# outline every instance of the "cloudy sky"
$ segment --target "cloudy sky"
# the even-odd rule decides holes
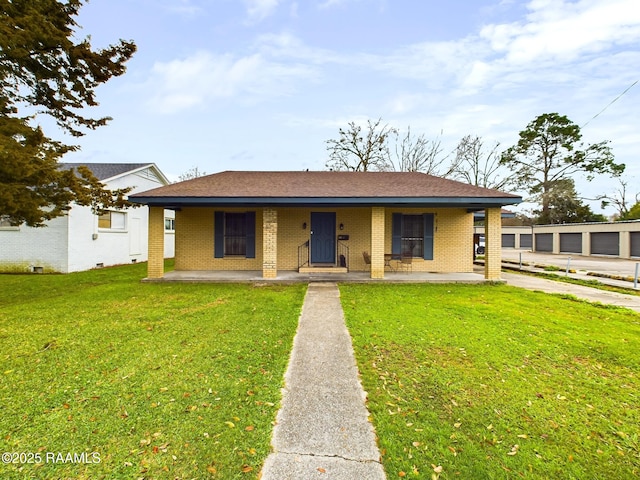
[[[67,157],[67,161],[110,162],[155,162],[171,180],[195,165],[208,173],[226,170],[321,170],[327,158],[326,139],[337,138],[338,127],[381,117],[385,123],[442,141],[444,153],[451,152],[464,134],[479,135],[488,144],[499,142],[505,148],[517,141],[518,132],[539,114],[558,111],[582,127],[585,142],[594,143],[609,139],[617,160],[627,164],[627,178],[637,183],[640,176],[640,84],[631,86],[640,79],[640,11],[635,0],[296,0],[91,0],[81,11],[79,37],[90,36],[94,47],[105,47],[121,38],[134,41],[139,47],[125,74],[98,89],[99,113],[114,117],[112,123],[80,139],[81,151]],[[587,197],[615,189],[616,182],[605,180],[588,183],[578,180],[579,191]]]

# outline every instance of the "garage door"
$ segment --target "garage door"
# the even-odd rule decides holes
[[[582,233],[560,233],[560,252],[565,253],[582,253]]]
[[[591,254],[598,255],[612,255],[619,256],[619,232],[598,232],[596,233],[591,233]]]
[[[541,234],[535,234],[535,251],[540,252],[553,252],[553,233],[543,233]]]
[[[630,249],[631,253],[630,253],[632,257],[640,257],[640,232],[630,232]]]
[[[514,248],[515,246],[515,234],[502,234],[502,247],[509,248]]]
[[[520,247],[521,249],[528,248],[532,248],[532,235],[530,234],[521,234],[520,237]]]

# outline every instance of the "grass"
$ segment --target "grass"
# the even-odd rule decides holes
[[[281,397],[280,390],[306,286],[256,287],[249,285],[141,284],[146,264],[64,275],[0,275],[0,433],[0,452],[26,452],[31,463],[0,464],[0,479],[190,478],[255,478],[269,452],[272,427]],[[62,463],[56,454],[68,455],[78,455],[81,463]]]
[[[342,301],[378,438],[387,478],[494,479],[570,479],[639,478],[640,472],[640,316],[625,309],[608,308],[500,285],[487,286],[439,285],[341,285]]]

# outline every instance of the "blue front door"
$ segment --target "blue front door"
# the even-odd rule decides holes
[[[336,244],[336,216],[335,212],[311,212],[311,264],[335,264]]]

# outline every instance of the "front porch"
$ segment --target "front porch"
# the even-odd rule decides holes
[[[184,208],[176,213],[176,272],[164,272],[163,261],[164,218],[162,208],[151,206],[149,222],[149,259],[148,280],[185,281],[312,281],[316,279],[339,281],[342,275],[348,281],[375,281],[384,280],[404,282],[500,281],[500,208],[486,208],[486,247],[484,277],[480,279],[473,269],[473,214],[466,208],[359,207],[355,208],[284,208],[260,207],[250,211],[240,208],[217,209],[212,207]],[[246,228],[241,239],[226,235],[225,218],[239,219]],[[399,271],[399,253],[410,252],[410,262],[405,271]],[[410,220],[419,225],[419,229],[401,227]],[[318,225],[317,217],[325,223]]]
[[[144,282],[225,283],[283,284],[319,282],[356,283],[457,283],[476,284],[496,281],[484,279],[484,268],[478,266],[473,273],[467,273],[387,272],[383,278],[371,278],[370,272],[329,273],[325,272],[311,273],[302,273],[295,271],[278,271],[276,278],[264,278],[262,271],[171,271],[165,272],[162,278],[146,278]]]

